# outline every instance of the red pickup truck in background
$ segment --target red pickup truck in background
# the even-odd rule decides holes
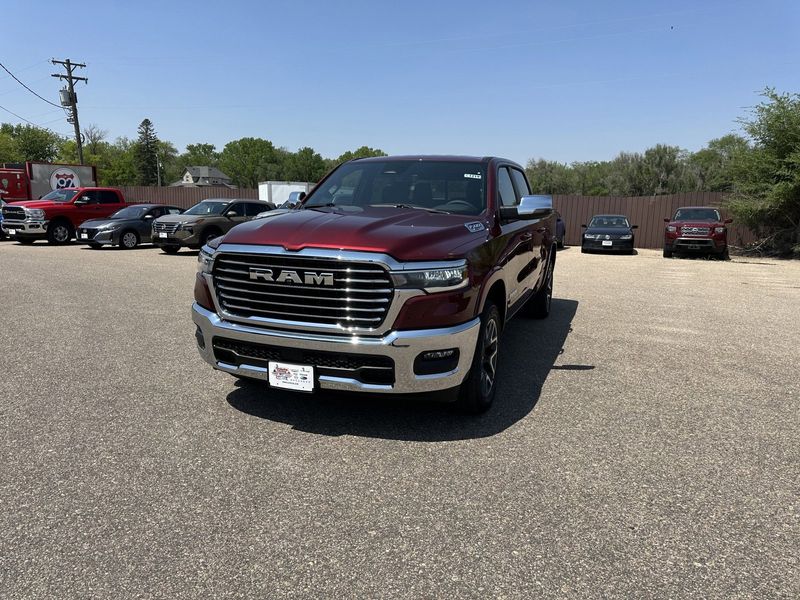
[[[77,227],[86,220],[106,217],[127,206],[121,191],[114,188],[82,187],[78,188],[55,189],[38,200],[7,203],[3,208],[2,232],[23,244],[30,244],[39,239],[45,239],[52,244],[67,244],[74,238]]]

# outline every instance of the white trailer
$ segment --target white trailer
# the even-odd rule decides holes
[[[289,199],[292,192],[303,192],[308,193],[314,185],[313,183],[305,182],[273,181],[267,181],[258,183],[259,200],[266,201],[273,203],[276,207],[280,207]]]

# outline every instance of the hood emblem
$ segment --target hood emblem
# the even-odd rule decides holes
[[[605,237],[606,240],[609,240],[610,239],[610,235],[606,234]]]
[[[334,277],[333,273],[325,272],[318,272],[306,271],[301,274],[293,270],[281,270],[276,275],[273,269],[265,268],[255,268],[251,267],[249,270],[249,280],[262,281],[270,283],[279,283],[288,284],[334,286]]]
[[[474,233],[482,231],[486,229],[485,225],[480,222],[470,222],[465,224],[465,226],[469,231]]]

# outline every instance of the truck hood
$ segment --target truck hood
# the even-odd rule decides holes
[[[192,223],[202,219],[219,219],[222,215],[211,214],[209,215],[193,215],[178,214],[174,215],[167,215],[159,217],[156,221],[163,223]]]
[[[43,209],[64,206],[72,203],[69,202],[54,202],[47,200],[30,200],[28,201],[22,201],[10,202],[5,205],[10,206],[19,206],[34,209]]]
[[[430,213],[424,210],[387,207],[344,207],[336,208],[292,210],[273,216],[248,222],[235,227],[222,239],[223,243],[279,246],[291,251],[313,248],[377,252],[387,254],[400,261],[429,260],[440,260],[459,257],[458,249],[471,241],[486,240],[488,226],[483,216]],[[468,230],[467,223],[476,231]]]

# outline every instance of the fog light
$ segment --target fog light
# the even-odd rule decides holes
[[[417,375],[429,375],[449,372],[455,370],[458,364],[459,358],[459,349],[445,349],[443,350],[427,351],[419,354],[414,361],[414,373]]]
[[[196,329],[195,336],[197,341],[198,347],[202,350],[206,349],[205,348],[205,342],[204,337],[202,331],[198,326]]]

